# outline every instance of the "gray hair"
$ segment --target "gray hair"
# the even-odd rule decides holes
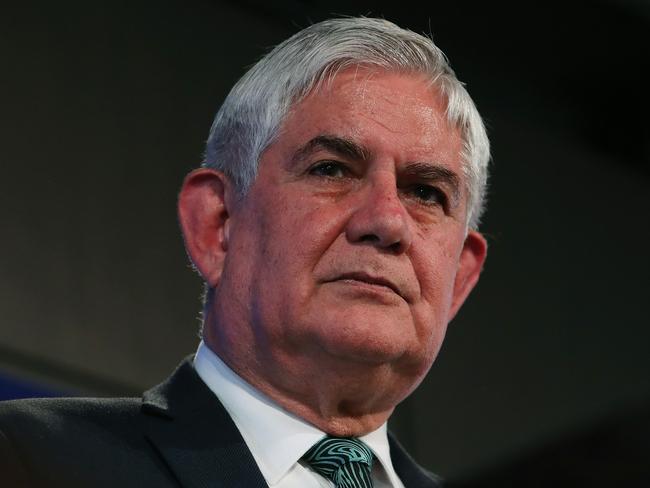
[[[399,27],[391,22],[381,19],[360,17],[332,19],[311,25],[280,44],[253,66],[234,86],[215,117],[206,146],[204,166],[223,171],[233,182],[242,195],[254,181],[261,155],[276,139],[282,123],[293,105],[299,102],[326,79],[331,79],[338,71],[354,66],[376,67],[384,70],[425,75],[441,92],[447,100],[446,114],[449,122],[460,130],[463,143],[462,155],[468,198],[466,222],[469,228],[477,228],[484,208],[489,158],[489,142],[483,122],[472,100],[461,82],[457,79],[444,54],[429,38]]]

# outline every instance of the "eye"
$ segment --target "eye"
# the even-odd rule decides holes
[[[437,205],[446,206],[447,198],[444,192],[438,188],[430,185],[421,184],[411,187],[411,195],[425,205]]]
[[[309,174],[317,176],[323,176],[333,178],[343,178],[349,176],[350,172],[348,168],[344,164],[334,161],[322,161],[312,166],[309,170]]]

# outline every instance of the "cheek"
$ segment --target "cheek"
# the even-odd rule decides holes
[[[458,257],[448,242],[433,241],[429,239],[425,246],[427,251],[412,257],[417,277],[421,290],[421,308],[419,315],[426,321],[425,314],[434,328],[445,327],[449,309],[452,304],[454,285],[458,264]]]
[[[277,295],[279,307],[296,306],[296,302],[301,302],[307,299],[313,287],[313,270],[327,253],[331,245],[341,232],[334,212],[327,206],[303,197],[293,198],[290,192],[281,200],[277,199],[278,195],[257,202],[254,223],[255,229],[247,239],[250,247],[249,255],[260,281],[266,283],[252,284],[266,287],[271,280],[274,291],[267,290],[265,294]]]
[[[422,295],[424,299],[432,305],[440,306],[443,301],[450,293],[453,288],[453,282],[455,275],[456,266],[454,262],[443,255],[439,254],[426,260],[426,264],[420,266],[421,271],[418,275],[422,289]]]
[[[267,224],[267,235],[274,235],[273,241],[279,244],[279,252],[286,253],[288,262],[297,262],[312,261],[312,267],[324,255],[337,237],[343,233],[344,225],[344,212],[338,206],[323,202],[316,198],[310,198],[303,195],[299,198],[293,198],[282,203],[275,213],[278,217],[274,221]]]

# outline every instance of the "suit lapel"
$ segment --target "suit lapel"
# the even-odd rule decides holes
[[[394,437],[390,432],[388,437],[389,441],[391,458],[395,471],[406,488],[437,488],[442,486],[442,480],[435,475],[425,470],[414,461]]]
[[[241,486],[262,488],[268,486],[238,430],[223,406],[195,372],[190,357],[186,359],[168,380],[148,391],[143,395],[142,415],[145,425],[145,434],[183,487],[188,488],[202,487],[209,488]]]

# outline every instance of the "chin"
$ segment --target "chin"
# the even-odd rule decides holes
[[[416,339],[415,329],[411,320],[401,314],[396,314],[385,311],[372,311],[364,310],[362,314],[357,314],[352,310],[347,310],[340,314],[336,314],[326,323],[320,322],[318,326],[318,332],[323,343],[327,345],[327,349],[330,350],[370,359],[376,358],[382,362],[391,361],[401,356],[415,345]],[[399,315],[392,318],[391,315]]]
[[[295,352],[309,356],[313,354],[324,355],[321,359],[330,360],[333,365],[341,363],[342,367],[352,367],[356,364],[363,368],[385,366],[398,371],[400,375],[419,378],[424,375],[430,366],[444,336],[432,327],[430,320],[426,322],[427,327],[423,326],[424,321],[415,321],[410,309],[404,307],[368,306],[367,304],[355,305],[346,304],[346,306],[327,307],[328,313],[323,313],[323,308],[312,308],[308,314],[293,317],[288,323],[298,324],[291,335]]]

